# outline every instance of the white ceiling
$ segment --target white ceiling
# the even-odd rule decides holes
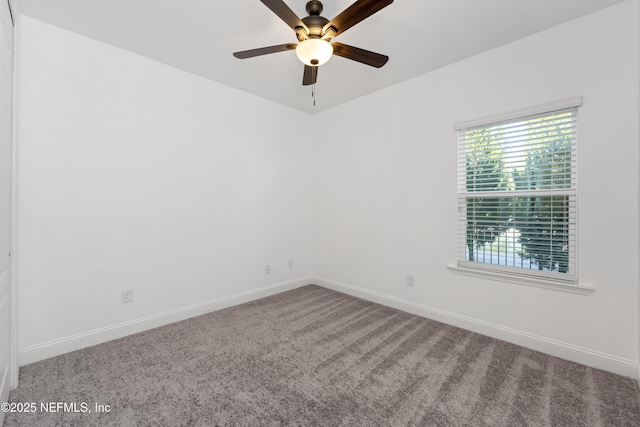
[[[293,50],[244,60],[233,58],[232,52],[280,44],[297,42],[294,32],[258,0],[19,0],[20,13],[151,58],[172,66],[265,98],[308,112],[316,112],[367,94],[617,3],[624,0],[399,0],[342,34],[336,41],[388,55],[391,60],[382,68],[378,69],[336,56],[319,69],[315,108],[311,98],[311,87],[301,85],[303,68]],[[323,15],[330,20],[355,0],[325,0]],[[306,0],[284,0],[300,18],[305,16]]]

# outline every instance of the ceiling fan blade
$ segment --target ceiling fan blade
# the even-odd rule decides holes
[[[305,65],[304,69],[303,80],[303,85],[311,85],[316,83],[318,70],[319,67],[315,66],[311,66]]]
[[[336,35],[341,34],[351,27],[355,25],[389,5],[394,1],[392,0],[358,0],[323,27],[323,35],[332,27],[335,29]]]
[[[298,44],[291,43],[285,44],[273,46],[254,49],[238,52],[233,53],[233,56],[240,59],[245,59],[258,56],[279,52],[296,49],[297,45]]]
[[[334,51],[334,55],[340,56],[349,59],[368,65],[379,68],[385,65],[389,59],[388,56],[369,51],[367,50],[336,42],[332,43]]]
[[[279,17],[289,26],[296,32],[296,27],[302,27],[305,33],[309,35],[309,29],[291,9],[281,0],[259,0],[264,4],[273,12]]]

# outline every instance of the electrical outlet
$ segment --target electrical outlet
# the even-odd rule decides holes
[[[289,269],[293,269],[294,267],[294,261],[295,260],[292,259],[288,260],[288,267]]]
[[[129,290],[123,290],[122,293],[122,303],[128,303],[133,301],[133,290],[131,289],[127,289]]]
[[[412,288],[415,284],[415,277],[412,275],[407,275],[406,278],[406,285],[408,286],[412,286]]]
[[[271,266],[269,265],[265,265],[265,274],[271,274]]]

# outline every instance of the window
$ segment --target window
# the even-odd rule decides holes
[[[576,262],[576,148],[577,106],[581,104],[581,97],[552,105],[497,118],[456,125],[459,140],[458,159],[458,267],[482,270],[516,276],[524,276],[573,284],[577,281]]]

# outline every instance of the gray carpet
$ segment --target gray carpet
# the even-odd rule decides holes
[[[312,285],[28,365],[20,370],[20,387],[11,393],[10,402],[74,402],[81,411],[83,401],[92,412],[7,413],[4,426],[254,426],[267,425],[334,426],[640,426],[640,393],[635,381],[376,304]],[[110,405],[110,412],[95,413],[95,404]]]

